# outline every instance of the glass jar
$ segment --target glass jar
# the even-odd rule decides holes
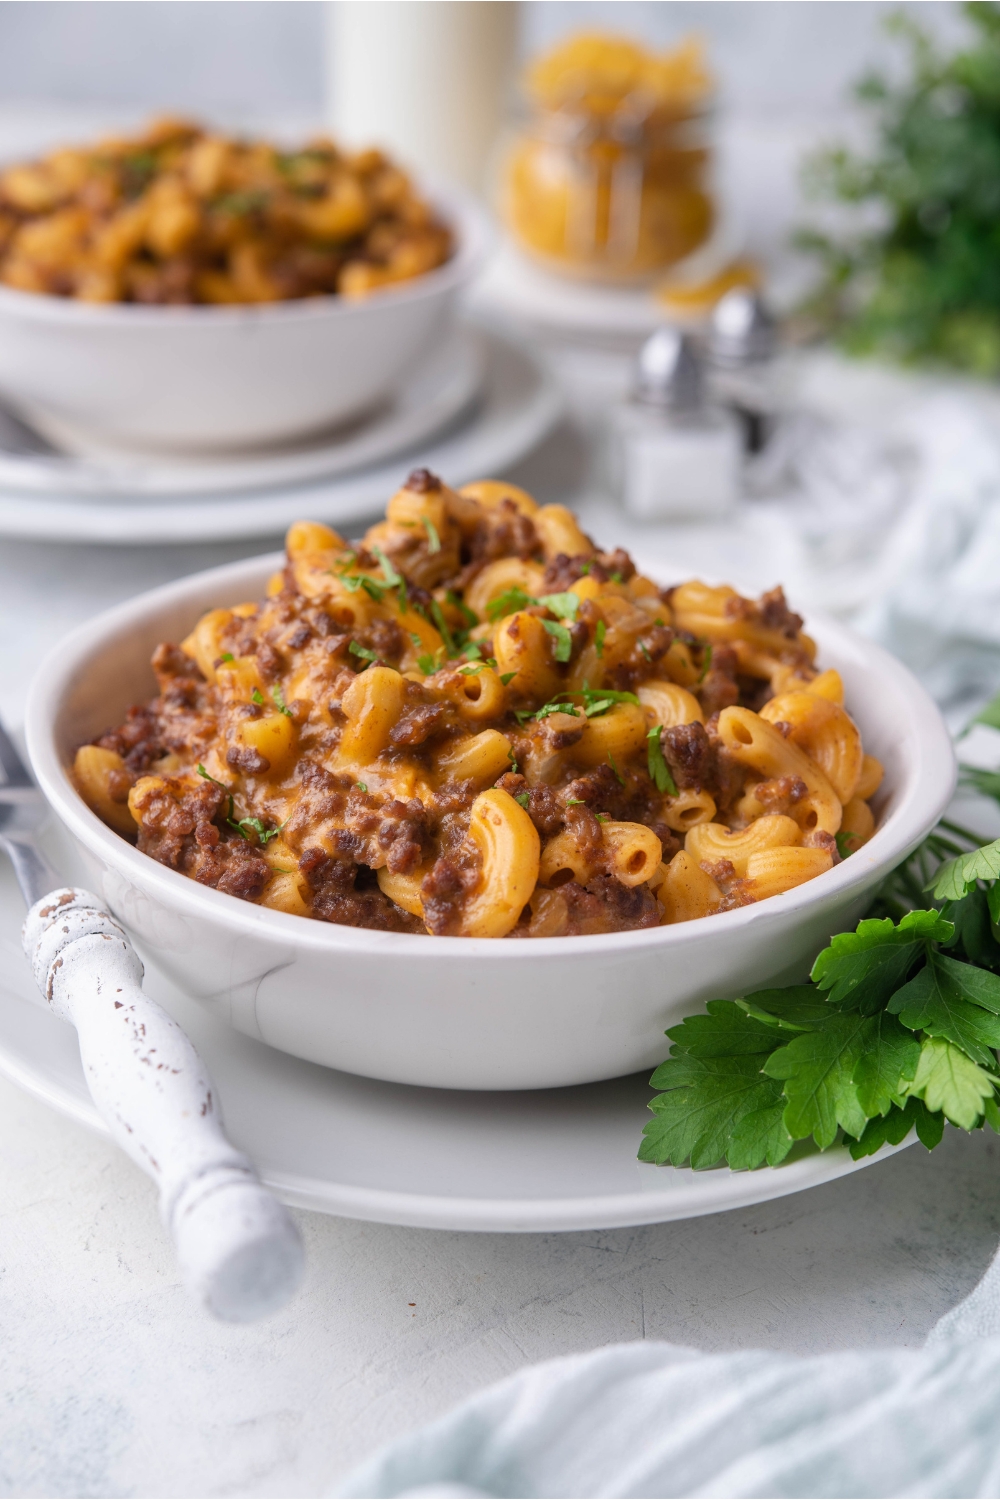
[[[712,161],[712,111],[706,104],[691,105],[680,114],[644,99],[641,93],[624,97],[611,108],[595,112],[584,99],[549,107],[536,103],[526,105],[501,167],[501,217],[517,246],[554,271],[582,279],[623,284],[648,280],[688,257],[709,240],[716,218],[710,180]]]

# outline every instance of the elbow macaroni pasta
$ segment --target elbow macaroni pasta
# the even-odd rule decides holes
[[[693,580],[667,591],[639,574],[624,551],[600,551],[563,506],[541,506],[516,486],[484,479],[456,491],[419,469],[390,500],[385,518],[354,544],[321,522],[299,521],[288,530],[286,567],[270,581],[264,600],[215,608],[198,620],[180,646],[162,645],[152,658],[160,694],[76,754],[72,775],[85,802],[114,830],[189,878],[285,914],[388,930],[485,939],[584,935],[685,922],[783,895],[859,849],[876,831],[870,804],[883,776],[849,714],[839,673],[814,666],[815,649],[778,589],[756,601]]]

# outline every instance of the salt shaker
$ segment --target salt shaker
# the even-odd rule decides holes
[[[782,404],[777,328],[775,322],[757,293],[748,288],[738,287],[723,295],[713,310],[707,340],[707,354],[710,370],[710,382],[715,396],[733,411],[741,423],[746,451],[754,455],[766,445]]]
[[[625,509],[639,520],[716,520],[728,514],[739,496],[742,449],[741,427],[732,414],[707,399],[702,365],[690,335],[664,326],[644,343],[638,359],[632,396],[615,411],[613,419],[619,484]]]

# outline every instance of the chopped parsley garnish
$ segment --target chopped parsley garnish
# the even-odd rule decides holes
[[[235,659],[232,653],[226,651],[219,659],[219,663],[232,663]]]
[[[606,711],[608,707],[617,702],[626,702],[639,706],[639,700],[635,693],[627,691],[621,691],[606,689],[593,689],[585,682],[579,694],[584,697],[586,717],[593,717]]]
[[[512,672],[501,674],[500,679],[501,683],[505,687],[516,677],[517,673],[516,670]]]
[[[228,792],[229,789],[222,783],[208,773],[203,764],[199,763],[197,767],[197,772],[200,776],[218,786],[223,790]]]
[[[603,656],[603,652],[606,633],[606,624],[604,620],[600,619],[597,624],[595,631],[594,642],[596,653],[599,659]]]
[[[551,635],[555,641],[553,652],[554,660],[560,663],[565,663],[569,661],[572,653],[572,638],[566,625],[559,621],[542,620],[542,624],[547,633]]]
[[[567,799],[564,805],[567,807],[581,805],[586,805],[582,799]]]
[[[510,614],[520,611],[537,602],[534,597],[529,595],[519,587],[515,586],[506,590],[490,602],[485,609],[489,621],[494,622]]]
[[[705,679],[710,669],[713,655],[713,648],[711,642],[705,642],[703,658],[701,670],[698,680],[699,686]]]
[[[625,780],[614,759],[613,755],[609,751],[608,758],[608,762],[617,779],[622,786],[626,785]]]
[[[444,649],[443,647],[433,654],[425,653],[420,655],[417,660],[418,669],[426,676],[432,675],[442,667],[444,659]]]
[[[636,644],[641,654],[647,662],[651,662],[652,660],[648,649],[644,642],[638,640]]]
[[[526,791],[525,791],[515,794],[514,799],[523,809],[527,810],[530,802],[530,794]]]
[[[572,622],[576,620],[581,600],[578,595],[571,591],[546,595],[539,598],[537,602],[547,608],[559,618],[568,620]]]
[[[404,585],[404,580],[394,567],[382,549],[373,545],[370,550],[378,561],[387,586],[391,588]]]
[[[648,772],[659,792],[674,796],[678,796],[678,788],[663,756],[661,736],[661,726],[655,725],[650,730],[647,737],[648,749]]]
[[[367,662],[373,663],[378,661],[378,654],[374,651],[359,644],[359,643],[351,639],[348,649],[351,654],[363,659]]]
[[[350,592],[356,592],[360,589],[364,589],[375,602],[381,603],[387,591],[388,585],[383,585],[366,575],[335,574]]]
[[[434,524],[428,516],[422,516],[422,523],[426,531],[428,539],[428,552],[433,555],[438,553],[441,549],[440,537]]]
[[[511,770],[513,774],[518,774],[518,763],[511,748],[508,748],[508,756],[511,766]]]
[[[443,639],[447,656],[451,657],[458,654],[458,650],[454,636],[445,618],[440,605],[437,600],[431,600],[430,609],[433,622]]]
[[[853,852],[848,846],[847,841],[852,839],[856,836],[852,832],[843,830],[834,835],[837,849],[840,859],[843,860],[850,856]]]
[[[256,705],[260,706],[264,705],[265,701],[260,691],[257,687],[254,687],[251,693],[251,701]]]
[[[285,823],[273,828],[266,828],[260,819],[256,817],[246,817],[235,821],[231,811],[226,821],[237,830],[242,838],[249,841],[249,834],[245,831],[248,827],[255,832],[261,845],[266,846],[269,841],[278,836],[284,827]]]
[[[276,684],[272,687],[271,694],[272,698],[279,711],[284,715],[290,718],[293,717],[285,702],[282,689],[280,684]]]
[[[599,812],[594,815],[598,821],[603,823],[610,820],[610,814]]]
[[[537,598],[528,594],[518,586],[513,586],[502,593],[487,605],[486,614],[491,622],[534,605],[544,606],[560,620],[576,621],[580,603],[579,596],[571,591],[546,595]],[[560,660],[569,658],[556,658]]]
[[[479,622],[478,616],[452,588],[446,591],[446,601],[453,607],[459,610],[466,624],[470,629],[476,626]]]
[[[573,717],[579,717],[578,708],[572,703],[573,698],[583,697],[583,716],[590,718],[603,714],[617,702],[627,702],[638,705],[640,701],[634,693],[608,689],[592,689],[585,682],[581,689],[559,694],[536,711],[526,710],[515,712],[521,724],[532,718],[542,720],[557,712],[566,713]]]
[[[368,790],[367,784],[359,781],[359,782],[355,784],[356,788],[366,794]]]
[[[619,585],[622,584],[623,580],[621,573],[617,571],[609,573],[609,581]]]

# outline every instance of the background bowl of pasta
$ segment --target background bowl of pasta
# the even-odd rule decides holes
[[[451,191],[425,195],[377,151],[343,157],[329,141],[292,151],[210,135],[184,122],[166,121],[135,138],[56,152],[39,163],[12,164],[0,171],[0,392],[57,441],[79,437],[148,452],[245,450],[289,442],[365,417],[387,400],[416,364],[451,331],[458,296],[480,263],[489,232],[476,205]]]
[[[932,828],[954,791],[955,763],[950,737],[933,702],[901,663],[837,622],[809,617],[810,640],[776,591],[759,604],[699,583],[662,592],[621,553],[599,553],[568,512],[489,481],[454,493],[420,470],[390,502],[388,518],[351,547],[324,527],[303,522],[290,530],[287,553],[226,566],[175,582],[107,612],[66,639],[42,665],[29,701],[26,739],[40,785],[75,842],[90,884],[104,897],[146,955],[221,1018],[264,1043],[323,1065],[399,1083],[476,1090],[557,1087],[619,1076],[658,1063],[665,1030],[701,1002],[796,980],[833,933],[854,927],[881,880]],[[738,785],[686,792],[683,759],[711,733]],[[756,710],[732,702],[704,725],[699,703],[724,690],[725,667],[779,686]],[[157,743],[145,704],[154,691],[152,653],[174,750]],[[462,526],[491,549],[491,561],[459,567]],[[418,793],[438,807],[437,833],[421,835]],[[650,810],[637,822],[613,808],[634,792]],[[636,692],[588,686],[612,667]],[[767,639],[790,646],[784,665],[764,661]],[[573,588],[541,595],[544,578],[575,577]],[[440,580],[466,578],[464,599]],[[126,747],[143,774],[126,772]]]

